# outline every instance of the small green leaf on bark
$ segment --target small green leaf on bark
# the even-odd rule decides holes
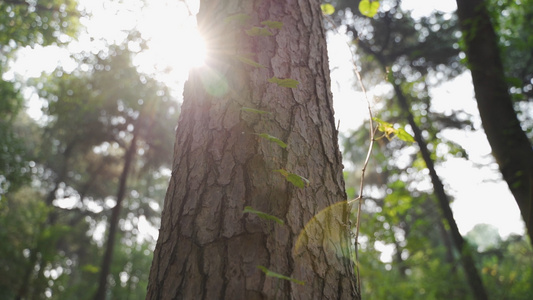
[[[284,223],[284,221],[276,217],[266,213],[259,211],[256,210],[249,206],[246,206],[243,211],[243,213],[251,213],[256,215],[261,218],[265,220],[273,221],[281,225],[285,224]]]
[[[283,27],[283,23],[278,21],[272,21],[269,20],[261,22],[261,24],[273,29],[281,29]]]
[[[305,285],[305,282],[286,276],[272,271],[265,267],[260,265],[256,266],[262,271],[264,272],[267,277],[272,277],[279,278],[279,279],[291,281],[300,285]]]
[[[252,27],[251,29],[244,31],[250,36],[271,36],[274,34],[267,29],[269,28],[259,27]]]
[[[254,67],[261,68],[266,68],[266,67],[251,59],[238,55],[234,55],[235,58],[244,63],[250,65]]]
[[[224,21],[225,23],[229,23],[234,22],[241,25],[245,23],[251,18],[249,15],[245,14],[234,14],[236,15],[232,15],[225,18]]]
[[[304,177],[297,174],[291,173],[283,169],[278,169],[273,171],[278,172],[285,177],[287,181],[291,183],[295,186],[299,188],[303,188],[309,185],[310,181]]]
[[[273,136],[266,133],[260,133],[262,134],[257,134],[257,135],[270,141],[273,142],[277,143],[279,146],[285,149],[287,146],[288,145],[279,139]]]
[[[287,78],[288,79],[283,79],[275,77],[271,77],[273,78],[268,79],[269,82],[277,84],[278,86],[290,88],[295,88],[298,86],[299,82],[299,81],[293,79]]]

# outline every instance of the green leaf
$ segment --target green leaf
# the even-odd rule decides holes
[[[378,123],[378,130],[384,133],[385,137],[390,140],[391,139],[395,136],[399,138],[401,140],[408,142],[414,142],[414,138],[407,132],[402,128],[395,129],[393,124],[384,121],[378,118],[375,117],[372,119]]]
[[[333,5],[327,3],[325,4],[321,4],[321,9],[324,15],[332,15],[335,11],[335,9]]]
[[[82,266],[81,265],[81,270],[85,272],[96,274],[100,271],[100,268],[97,266],[89,264],[87,264]]]
[[[268,20],[266,21],[261,22],[261,24],[273,29],[281,29],[283,26],[283,22],[273,21]]]
[[[260,265],[256,266],[262,271],[264,272],[266,276],[271,277],[273,277],[285,280],[291,281],[298,284],[303,285],[305,284],[305,282],[289,277],[275,272],[271,271],[265,267]]]
[[[267,29],[268,28],[258,27],[252,27],[251,29],[244,31],[250,36],[271,36],[274,34]]]
[[[362,15],[372,18],[373,17],[377,14],[378,9],[380,5],[378,1],[361,0],[359,4],[359,11],[360,11]]]
[[[278,169],[273,171],[278,172],[285,177],[287,181],[291,183],[295,186],[299,188],[303,188],[309,185],[310,181],[304,177],[297,174],[291,173],[283,169]]]
[[[224,21],[225,23],[229,23],[233,22],[237,23],[241,25],[245,23],[251,18],[249,15],[245,14],[234,14],[236,15],[232,15],[225,18]]]
[[[277,84],[278,86],[290,88],[295,88],[298,86],[299,82],[299,81],[293,79],[287,78],[289,79],[283,79],[275,77],[271,77],[273,78],[268,79],[269,82]]]
[[[270,141],[273,142],[277,143],[279,146],[285,149],[287,146],[288,145],[279,139],[266,133],[260,133],[262,134],[257,134],[257,135]]]
[[[401,140],[408,142],[413,142],[415,141],[412,135],[405,131],[406,130],[402,128],[398,128],[396,134],[397,137]]]
[[[249,206],[246,206],[243,211],[243,213],[250,213],[254,214],[263,219],[267,220],[274,221],[279,224],[282,225],[284,224],[284,221],[276,217],[266,213],[259,211],[256,210]]]
[[[262,68],[266,68],[266,67],[258,63],[251,59],[238,55],[234,55],[235,58],[244,63],[255,67]]]
[[[304,188],[305,186],[309,185],[309,180],[299,175],[291,173],[286,177],[288,181],[292,183],[294,185],[300,188]]]
[[[384,133],[386,138],[390,140],[392,135],[393,135],[397,132],[396,131],[393,125],[393,124],[386,122],[378,118],[375,117],[372,119],[378,123],[378,130]]]
[[[262,114],[271,114],[271,113],[267,111],[259,110],[252,108],[246,107],[242,107],[241,110],[243,111],[255,113]]]

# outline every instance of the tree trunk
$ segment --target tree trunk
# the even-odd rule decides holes
[[[136,125],[132,137],[131,143],[124,156],[124,166],[119,180],[119,184],[117,192],[117,199],[115,207],[113,207],[111,217],[109,221],[109,226],[106,246],[104,256],[102,260],[99,277],[98,288],[94,296],[94,300],[102,300],[106,299],[107,283],[107,278],[110,272],[110,268],[112,263],[113,253],[121,210],[123,200],[125,197],[127,184],[127,180],[131,166],[134,161],[135,152],[137,151],[136,143],[139,132],[138,125]]]
[[[408,100],[400,86],[394,82],[391,82],[400,108],[403,114],[406,118],[414,133],[414,138],[419,147],[420,153],[428,169],[436,198],[439,206],[441,215],[445,219],[449,226],[450,234],[454,244],[459,253],[462,266],[463,266],[467,280],[475,299],[480,300],[488,299],[487,293],[475,264],[471,251],[461,235],[451,209],[449,197],[445,191],[443,183],[436,171],[435,166],[425,140],[422,134],[422,131],[416,122],[410,108]],[[365,51],[375,57],[386,73],[387,59],[382,55],[375,52],[364,43],[357,44]],[[447,245],[447,239],[442,242]],[[443,237],[446,236],[444,231]]]
[[[532,146],[521,127],[515,111],[505,78],[503,65],[501,60],[495,32],[483,0],[457,0],[458,7],[457,11],[462,28],[469,68],[472,74],[474,89],[483,126],[493,153],[504,179],[507,183],[517,203],[529,234],[530,240],[533,246],[533,151]]]
[[[467,280],[475,300],[487,300],[488,296],[478,271],[475,264],[471,250],[460,233],[451,208],[449,198],[444,188],[444,185],[437,173],[430,152],[424,139],[421,130],[416,123],[410,109],[408,101],[398,84],[393,83],[395,93],[402,111],[407,117],[408,122],[414,133],[414,138],[419,147],[421,155],[428,169],[433,187],[442,215],[448,224],[452,239],[459,253],[461,262],[464,269]]]
[[[147,299],[360,299],[355,284],[353,257],[341,160],[333,114],[325,36],[322,26],[319,0],[236,0],[232,1],[204,0],[201,4],[197,20],[209,47],[209,60],[204,67],[192,71],[186,85],[175,145],[172,176],[165,200],[159,237],[150,274]],[[284,27],[267,29],[274,35],[254,35],[252,27],[269,28],[264,21],[280,21]],[[271,77],[295,79],[300,83],[296,88],[284,87],[268,81]],[[279,278],[261,270],[260,266],[277,273],[305,283]],[[242,212],[248,206],[267,215]],[[273,215],[285,222],[281,225],[267,218]],[[265,67],[255,65],[243,58],[251,59]],[[279,141],[286,142],[287,148],[281,148]],[[247,108],[270,112],[264,114]],[[308,184],[297,175],[310,180]]]

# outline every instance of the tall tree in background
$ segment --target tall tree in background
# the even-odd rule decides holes
[[[151,270],[147,299],[359,299],[354,280],[347,205],[341,161],[333,115],[327,54],[319,1],[253,1],[243,0],[227,2],[205,0],[199,5],[198,24],[209,45],[210,58],[205,67],[192,71],[184,93],[184,100],[176,139],[172,177],[165,201],[159,237]]]
[[[530,240],[533,246],[533,147],[521,125],[513,106],[513,102],[509,92],[496,35],[484,0],[457,0],[457,13],[460,19],[469,67],[471,71],[477,103],[485,132],[504,179],[507,183],[517,203],[526,225]]]
[[[437,206],[425,203],[425,210],[440,212],[438,217],[433,216],[433,222],[437,221],[437,226],[425,230],[435,230],[435,233],[439,234],[444,245],[451,235],[456,252],[465,270],[465,276],[476,299],[488,299],[481,278],[476,269],[473,256],[461,235],[450,207],[450,197],[445,193],[444,185],[435,169],[434,154],[429,146],[435,146],[429,143],[427,137],[429,137],[437,144],[436,127],[460,127],[467,124],[459,119],[430,112],[431,100],[427,89],[441,80],[436,76],[437,73],[441,78],[450,78],[457,75],[463,68],[458,61],[459,49],[455,35],[458,29],[456,18],[451,15],[443,15],[442,13],[434,13],[417,21],[411,17],[410,13],[402,11],[400,1],[389,1],[392,6],[387,10],[378,14],[374,20],[355,15],[354,18],[344,18],[342,14],[336,18],[345,25],[348,31],[358,38],[355,41],[361,63],[365,67],[371,66],[374,72],[382,70],[382,77],[388,77],[397,101],[396,106],[387,99],[388,95],[383,95],[382,100],[390,102],[384,105],[387,108],[379,113],[385,116],[387,121],[408,123],[414,134],[418,149],[414,151],[413,164],[407,164],[412,167],[417,154],[420,155],[424,166],[428,170]],[[405,178],[413,176],[395,166],[407,163],[393,160],[389,164],[393,167],[384,173],[392,173],[390,177],[386,174],[379,175],[384,181],[393,180],[393,182],[389,184],[391,191],[382,200],[385,206],[384,208],[393,216],[388,219],[389,225],[394,227],[395,232],[402,232],[407,241],[411,240],[409,234],[416,234],[420,227],[413,224],[413,217],[402,211],[401,207],[405,207],[406,203],[420,202],[420,199],[433,200],[426,195],[421,197],[414,186],[405,184],[405,179],[394,180],[398,173]],[[396,255],[399,267],[405,269],[399,271],[404,274],[409,267],[408,263],[402,263],[403,260],[411,256],[410,251],[404,251],[404,258],[401,255]],[[403,152],[398,143],[387,143],[386,141],[378,143],[385,147],[394,147],[395,149],[390,155],[395,155],[394,152]],[[394,244],[398,254],[402,253],[399,239],[392,235],[392,244]],[[448,247],[447,263],[453,263],[452,249]],[[416,250],[408,241],[406,249]],[[390,225],[390,221],[395,220],[398,223]],[[354,4],[354,2],[344,3],[344,5]],[[442,222],[444,221],[448,229],[446,230]],[[407,198],[410,189],[411,199]],[[447,144],[453,146],[453,143],[449,142]],[[386,212],[381,215],[386,217]]]

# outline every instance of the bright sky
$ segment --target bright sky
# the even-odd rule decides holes
[[[189,67],[200,64],[203,56],[202,41],[196,33],[195,22],[182,2],[159,0],[148,1],[148,6],[141,10],[142,1],[135,0],[119,3],[102,0],[80,0],[81,6],[93,12],[94,17],[81,23],[87,27],[87,32],[65,49],[38,46],[33,49],[27,48],[20,50],[18,62],[12,65],[11,71],[4,76],[5,81],[18,75],[26,78],[39,76],[43,72],[52,72],[57,65],[61,65],[68,71],[75,67],[74,61],[68,57],[69,51],[78,52],[84,49],[102,49],[106,44],[101,40],[120,41],[124,39],[126,31],[136,27],[148,39],[149,51],[145,54],[138,56],[135,62],[143,72],[157,74],[162,81],[179,86],[185,81]],[[443,136],[458,142],[466,148],[472,161],[453,159],[437,170],[447,184],[448,192],[456,198],[453,207],[456,219],[462,233],[466,234],[476,223],[486,223],[496,225],[504,237],[513,232],[523,233],[523,226],[517,206],[505,183],[501,182],[501,178],[490,154],[490,149],[483,133],[478,130],[474,132],[459,132],[455,131],[443,132]],[[332,73],[332,86],[337,120],[340,120],[340,129],[344,132],[358,127],[367,114],[366,103],[363,96],[353,90],[354,81],[349,57],[350,53],[344,37],[329,35],[330,68],[335,69]],[[448,112],[463,109],[477,118],[477,129],[481,128],[470,79],[467,73],[430,91],[433,97],[433,108],[437,111]],[[419,17],[436,9],[446,12],[455,11],[455,1],[429,0],[424,1],[412,0],[403,0],[402,5],[408,9],[413,9],[413,15]],[[29,104],[29,111],[34,117],[39,118],[40,104],[34,95]],[[192,12],[197,11],[197,1],[191,0],[188,5]]]

